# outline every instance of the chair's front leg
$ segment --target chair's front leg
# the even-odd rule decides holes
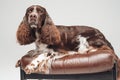
[[[20,69],[20,80],[28,80],[25,78],[25,74],[21,68]]]

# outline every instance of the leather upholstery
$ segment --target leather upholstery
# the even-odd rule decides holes
[[[105,71],[109,70],[113,67],[114,61],[113,56],[112,56],[110,51],[105,50],[101,50],[99,51],[87,54],[77,54],[66,56],[62,58],[55,60],[52,61],[51,69],[50,70],[50,74],[75,74],[80,73],[78,74],[82,73],[80,74],[87,73],[93,73]]]
[[[29,72],[26,74],[35,73],[42,73],[39,71],[43,70],[42,74],[43,73],[50,74],[80,74],[91,73],[95,73],[100,72],[107,71],[113,68],[114,62],[115,62],[114,51],[107,47],[103,47],[94,52],[90,52],[82,54],[76,53],[78,54],[67,55],[60,58],[53,59],[47,60],[48,61],[50,61],[48,63],[44,64],[45,65],[41,68],[39,63],[39,66],[37,68],[29,70],[27,69],[26,71],[26,66],[30,64],[32,60],[33,61],[36,57],[37,56],[39,55],[37,54],[38,55],[34,55],[34,51],[30,51],[17,62],[16,67],[22,66],[21,67],[25,72]],[[42,61],[45,62],[46,62],[46,61]]]

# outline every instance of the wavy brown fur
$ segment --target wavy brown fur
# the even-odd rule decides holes
[[[18,42],[22,45],[24,45],[29,44],[35,41],[36,37],[35,36],[34,30],[30,29],[27,25],[27,24],[24,23],[26,22],[22,22],[19,27],[17,31],[17,34],[16,34]]]

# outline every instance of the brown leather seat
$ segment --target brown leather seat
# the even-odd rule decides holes
[[[25,68],[25,66],[29,64],[33,58],[32,54],[33,56],[34,51],[31,52],[22,57],[17,63],[17,68],[18,66],[22,67],[19,69],[24,69],[20,71],[21,75],[21,80],[32,79],[74,79],[89,80],[116,80],[117,78],[117,64],[116,66],[115,61],[116,61],[114,51],[106,47],[103,47],[94,52],[90,52],[85,54],[79,54],[69,55],[56,59],[52,59],[50,67],[47,70],[50,72],[47,74],[39,74],[39,72],[34,70],[32,74],[28,74],[23,71]],[[105,77],[102,77],[103,76]]]
[[[48,72],[47,74],[78,74],[93,73],[102,72],[110,70],[113,68],[115,60],[113,54],[114,56],[114,54],[113,50],[110,49],[106,47],[103,47],[94,52],[91,52],[83,54],[78,54],[68,55],[60,58],[54,59],[52,59],[51,63],[50,61],[50,66],[46,68],[48,69],[44,70]],[[25,69],[26,65],[27,65],[33,60],[33,56],[29,56],[35,52],[31,52],[33,53],[29,53],[21,58],[22,59],[17,62],[17,67],[20,66],[21,66],[23,70]],[[39,68],[37,72],[37,70],[33,71],[32,69],[33,73],[39,73]]]
[[[99,50],[99,51],[88,53],[90,54],[77,54],[66,56],[62,58],[54,60],[52,62],[50,70],[50,74],[77,74],[92,73],[101,72],[106,71],[112,69],[112,68],[114,64],[114,59],[112,55],[111,54],[113,53],[108,50]]]

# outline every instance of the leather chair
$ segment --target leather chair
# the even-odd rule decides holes
[[[100,49],[94,52],[90,52],[85,54],[77,54],[65,56],[61,58],[53,60],[51,63],[51,67],[49,69],[49,74],[40,74],[38,73],[26,74],[23,69],[22,71],[22,65],[20,69],[21,80],[32,79],[71,79],[88,80],[116,80],[117,74],[117,64],[115,59],[114,58],[113,54],[114,54],[112,50],[105,48],[101,48],[103,49]],[[25,65],[22,62],[20,63],[23,65]]]

